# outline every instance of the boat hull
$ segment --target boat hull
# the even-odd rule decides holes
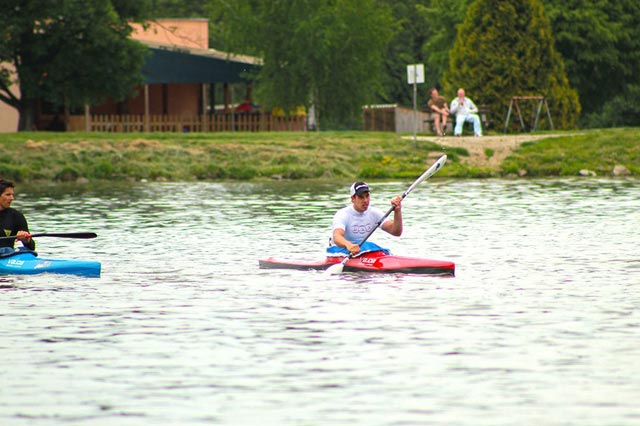
[[[39,258],[34,252],[18,252],[15,254],[0,258],[0,274],[9,274],[30,275],[47,273],[60,274],[67,274],[88,277],[99,277],[101,272],[101,262],[84,260],[52,259]]]
[[[344,266],[343,271],[348,272],[404,273],[449,276],[455,276],[455,266],[454,262],[437,260],[388,255],[381,252],[371,252],[348,260]],[[344,259],[340,257],[329,257],[320,261],[308,261],[288,259],[281,259],[271,257],[259,260],[259,267],[263,269],[284,269],[307,270],[324,270],[340,262]]]

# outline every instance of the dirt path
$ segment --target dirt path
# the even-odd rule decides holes
[[[562,135],[497,135],[477,137],[458,137],[450,136],[440,137],[418,136],[417,140],[433,142],[443,146],[452,147],[461,147],[467,149],[469,153],[469,157],[460,157],[461,161],[474,166],[483,167],[498,168],[504,159],[515,149],[525,142],[553,137],[566,136],[566,134]],[[494,154],[488,158],[485,154],[486,149],[492,149]],[[409,136],[402,139],[413,139],[413,136]]]

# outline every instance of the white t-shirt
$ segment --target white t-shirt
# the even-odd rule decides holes
[[[345,232],[345,238],[354,243],[359,244],[366,235],[374,228],[384,215],[382,211],[374,207],[369,207],[369,209],[361,213],[356,211],[351,204],[337,211],[333,218],[332,227],[332,236],[335,229],[343,229]],[[333,239],[330,244],[334,245]]]

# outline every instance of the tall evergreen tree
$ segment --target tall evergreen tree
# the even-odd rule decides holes
[[[476,0],[468,9],[464,22],[459,26],[456,42],[450,54],[449,68],[444,75],[445,93],[452,97],[458,87],[464,87],[469,95],[480,104],[485,104],[490,107],[493,123],[499,123],[505,118],[511,96],[541,95],[547,97],[555,128],[573,128],[580,113],[580,107],[577,92],[569,86],[562,58],[555,50],[550,23],[546,17],[541,3],[537,0]]]

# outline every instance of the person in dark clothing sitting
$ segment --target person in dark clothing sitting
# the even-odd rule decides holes
[[[13,247],[16,240],[21,242],[27,248],[34,251],[36,245],[29,232],[28,225],[25,216],[19,211],[11,207],[11,204],[15,198],[14,193],[14,183],[0,178],[0,236],[7,237],[16,235],[16,239],[0,239],[0,247]]]

